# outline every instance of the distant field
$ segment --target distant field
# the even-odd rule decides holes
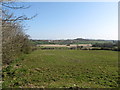
[[[89,44],[102,43],[113,43],[112,39],[111,41],[109,40],[110,41],[100,40],[102,41],[98,40],[90,40],[88,41],[84,40],[80,41],[82,40],[72,43],[71,42],[71,41],[64,40],[62,41],[57,41],[53,42],[45,41],[34,41],[31,43],[38,44],[54,44],[52,43],[57,44],[68,44],[68,42],[72,44]]]
[[[118,85],[118,53],[114,51],[99,51],[93,50],[95,51],[89,50],[91,51],[85,50],[37,50],[30,54],[24,56],[24,60],[22,57],[19,61],[19,59],[6,69],[3,69],[4,76],[3,80],[5,80],[4,84],[3,82],[3,87],[13,87],[32,88],[61,88],[66,87],[70,88],[71,87],[90,88],[110,88],[117,87]]]
[[[42,44],[44,45],[39,45],[37,46],[48,47],[70,47],[83,46],[93,46],[90,44],[72,44],[68,46],[67,45],[63,45],[55,44],[56,45],[52,44]]]

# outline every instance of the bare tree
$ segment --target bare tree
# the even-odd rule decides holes
[[[3,52],[2,56],[3,64],[8,64],[13,60],[20,56],[23,53],[29,53],[31,46],[30,48],[29,38],[28,40],[28,35],[25,34],[24,29],[21,23],[24,20],[29,20],[35,17],[36,15],[33,16],[29,18],[25,15],[18,16],[14,16],[16,15],[8,10],[11,9],[26,9],[30,7],[30,6],[19,5],[12,1],[6,2],[0,1],[0,2],[2,6],[2,52]]]

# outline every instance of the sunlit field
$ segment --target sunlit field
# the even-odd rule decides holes
[[[93,50],[37,50],[29,54],[25,55],[11,64],[10,66],[5,69],[3,69],[3,80],[4,80],[3,84],[3,88],[9,87],[13,87],[15,88],[19,87],[24,88],[69,88],[73,87],[86,88],[110,88],[117,87],[118,85],[118,52],[114,51],[110,51],[98,50],[99,51]]]

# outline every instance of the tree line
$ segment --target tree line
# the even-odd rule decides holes
[[[101,50],[107,50],[120,51],[120,41],[117,41],[113,43],[97,43],[93,44],[92,48],[93,47],[101,47]]]
[[[13,10],[21,9],[25,9],[29,8],[29,6],[19,5],[14,2],[15,1],[0,1],[0,3],[2,6],[2,19],[1,17],[2,23],[2,61],[3,65],[8,64],[9,64],[14,60],[17,58],[19,58],[22,54],[26,54],[30,53],[31,49],[31,44],[29,39],[29,35],[28,35],[23,31],[25,31],[24,27],[22,23],[25,20],[29,20],[35,17],[35,16],[28,18],[27,16],[23,15],[19,16],[15,16],[15,14],[11,12],[10,13],[10,9],[15,9]]]

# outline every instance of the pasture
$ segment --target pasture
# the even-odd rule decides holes
[[[5,69],[3,69],[3,88],[9,87],[20,88],[68,88],[72,87],[87,88],[113,88],[118,86],[118,52],[113,51],[95,50],[36,50],[30,54],[24,55],[20,58],[15,61],[9,66]]]

